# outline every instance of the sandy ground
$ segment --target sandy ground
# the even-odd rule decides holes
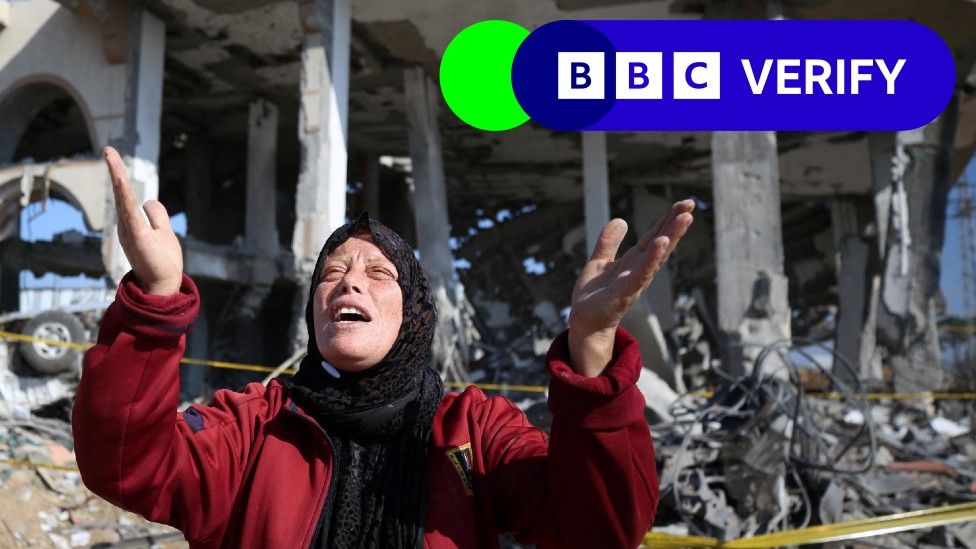
[[[130,540],[124,547],[153,547],[169,549],[184,548],[188,546],[178,531],[170,527],[150,522],[137,515],[121,510],[93,494],[82,485],[77,473],[55,470],[36,470],[25,467],[0,464],[0,548],[42,547],[112,547],[124,540]]]

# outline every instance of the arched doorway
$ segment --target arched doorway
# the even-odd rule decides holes
[[[64,158],[96,155],[92,138],[91,124],[84,105],[79,103],[70,87],[45,78],[38,78],[16,85],[0,96],[0,165],[45,163]],[[24,184],[19,185],[16,192],[4,192],[0,198],[0,241],[6,241],[7,249],[12,243],[21,244],[23,206],[39,199],[47,200],[52,195],[50,185],[41,193],[36,192],[34,179],[26,176]],[[21,266],[6,261],[0,267],[0,312],[18,311],[20,298]],[[54,195],[61,194],[64,201],[77,207],[78,201],[62,188],[55,188]],[[85,224],[78,227],[61,227],[62,230],[75,229],[86,232]]]
[[[86,153],[95,154],[92,126],[84,106],[68,86],[45,79],[17,84],[11,90],[0,95],[0,127],[5,128],[0,137],[0,164],[18,163],[31,159],[35,162],[42,162]]]

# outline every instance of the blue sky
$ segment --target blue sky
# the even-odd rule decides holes
[[[85,227],[81,212],[67,203],[60,200],[53,199],[48,201],[46,209],[41,202],[32,203],[22,212],[20,228],[22,239],[30,241],[37,240],[50,240],[54,234],[73,229],[87,235],[96,235],[100,233],[88,231]],[[106,287],[103,280],[90,278],[82,275],[71,277],[60,276],[48,273],[38,278],[28,271],[22,271],[20,275],[21,288]],[[170,218],[175,231],[182,236],[186,233],[186,217],[182,213]]]
[[[40,203],[31,204],[23,213],[21,219],[21,236],[26,240],[49,239],[56,233],[71,229],[86,233],[80,212],[64,202],[57,200],[50,200],[46,212]],[[960,239],[960,221],[951,217],[947,221],[945,242],[942,258],[941,285],[951,314],[964,315],[962,294],[963,290]],[[49,274],[39,278],[28,272],[21,272],[21,287],[58,287],[103,286],[104,282],[82,276],[74,277],[61,277]],[[186,234],[186,220],[182,213],[172,218],[174,228],[178,234]],[[529,272],[544,271],[544,265],[535,258],[526,259],[526,268]],[[976,182],[976,160],[972,160],[966,170],[966,176],[971,181]],[[954,190],[949,202],[955,198],[956,190]],[[976,275],[976,265],[972,270]]]

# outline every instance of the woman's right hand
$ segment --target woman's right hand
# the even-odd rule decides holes
[[[140,288],[146,293],[158,295],[172,295],[178,293],[182,284],[183,258],[180,243],[171,226],[169,216],[164,206],[158,200],[149,200],[143,207],[148,218],[148,223],[139,210],[137,199],[129,182],[126,168],[118,152],[113,147],[105,147],[103,151],[112,181],[117,217],[119,239],[126,257],[131,265]]]

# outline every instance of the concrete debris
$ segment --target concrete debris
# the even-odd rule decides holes
[[[69,416],[78,376],[77,368],[57,374],[43,375],[24,364],[16,345],[3,342],[0,346],[0,547],[52,547],[61,548],[84,547],[110,547],[123,543],[131,547],[187,547],[181,534],[174,529],[146,521],[136,515],[124,512],[91,493],[84,486],[76,467]],[[27,463],[51,464],[56,468],[33,468]]]
[[[188,546],[176,529],[146,521],[137,515],[122,511],[93,494],[85,488],[77,471],[68,421],[33,416],[30,421],[0,419],[0,548],[39,547],[71,548],[80,547],[151,547],[172,549]],[[24,462],[50,464],[60,468],[32,468]]]
[[[669,405],[675,401],[678,396],[664,380],[651,370],[647,368],[642,368],[637,383],[638,388],[644,396],[647,408],[654,412],[659,417],[666,420],[672,419],[669,410]]]
[[[965,426],[943,417],[933,417],[930,424],[933,429],[940,434],[952,437],[956,437],[970,432],[971,430],[970,426]]]
[[[73,395],[73,385],[58,378],[19,377],[8,371],[0,371],[0,418],[5,418],[25,420],[30,418],[31,411]]]
[[[976,445],[971,434],[976,420],[976,409],[938,401],[889,400],[867,401],[857,372],[832,350],[796,337],[793,348],[784,342],[761,348],[750,373],[732,377],[716,363],[701,363],[708,350],[694,351],[696,342],[686,340],[702,333],[702,324],[687,321],[677,329],[685,339],[684,355],[694,354],[683,374],[705,390],[691,390],[669,406],[673,420],[653,425],[661,485],[661,501],[655,527],[666,531],[687,529],[689,534],[729,539],[972,501],[976,501]],[[973,547],[973,522],[874,537],[870,544],[887,547]],[[678,308],[679,317],[693,308],[686,303]],[[774,374],[769,365],[786,370]]]
[[[25,368],[18,368],[15,359],[15,347],[5,342],[0,342],[0,419],[27,421],[31,419],[32,412],[72,397],[78,380],[76,371],[57,376],[42,376]]]

